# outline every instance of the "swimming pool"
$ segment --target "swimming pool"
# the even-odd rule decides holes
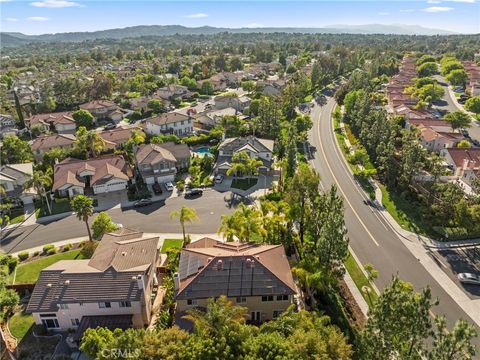
[[[209,156],[209,157],[213,157],[213,155],[210,151],[209,147],[200,147],[192,151],[200,157]]]

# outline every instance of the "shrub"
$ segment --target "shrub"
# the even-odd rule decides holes
[[[20,261],[24,261],[28,259],[29,257],[29,253],[25,251],[26,252],[22,252],[18,254],[18,258]]]
[[[50,250],[55,248],[56,247],[52,244],[47,244],[49,245],[45,245],[43,248],[43,253],[48,253]]]
[[[37,256],[40,255],[40,251],[35,251],[33,254],[33,256]]]
[[[87,241],[83,246],[80,253],[81,253],[82,256],[87,259],[91,258],[98,244],[98,242],[91,241]]]
[[[47,251],[47,255],[52,255],[57,253],[57,249],[54,247],[52,248]]]
[[[9,271],[9,273],[12,273],[14,271],[18,264],[18,259],[10,256],[8,259],[8,263],[7,263]]]
[[[69,244],[67,244],[62,247],[62,251],[66,252],[67,251],[71,250],[73,246],[70,242]]]

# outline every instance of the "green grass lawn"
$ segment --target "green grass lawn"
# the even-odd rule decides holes
[[[168,238],[164,240],[161,250],[161,253],[167,253],[168,250],[172,248],[176,248],[180,249],[181,248],[183,244],[183,240],[181,239],[168,239]]]
[[[377,293],[373,289],[369,281],[351,254],[350,253],[344,263],[345,267],[352,278],[355,284],[371,309],[378,297]],[[365,286],[371,287],[372,291],[368,294],[361,290]]]
[[[36,282],[41,271],[45,268],[61,260],[83,259],[82,255],[80,254],[80,250],[74,250],[72,251],[64,252],[52,255],[20,265],[16,268],[15,283],[16,284],[34,283]],[[12,273],[9,278],[9,283],[12,283],[14,275],[14,273]]]
[[[231,187],[243,190],[246,190],[256,185],[258,181],[258,179],[254,178],[238,179],[236,178],[232,180]]]
[[[10,318],[8,323],[11,334],[16,338],[19,343],[26,334],[27,334],[29,330],[34,324],[33,316],[31,314],[27,314],[23,313],[16,313]]]
[[[308,95],[304,98],[304,102],[311,102],[313,100],[313,96],[312,95]]]
[[[13,217],[10,218],[10,224],[15,224],[23,222],[25,219],[25,214],[23,213],[19,214],[18,214]]]
[[[47,216],[71,211],[70,200],[71,199],[65,198],[58,198],[58,199],[53,200],[51,209],[52,213],[50,214],[46,205],[44,201],[39,200],[35,201],[36,214],[38,218],[39,217]]]

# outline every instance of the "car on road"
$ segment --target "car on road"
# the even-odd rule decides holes
[[[190,198],[200,196],[203,194],[203,190],[201,189],[190,189],[185,192],[185,198]]]
[[[458,278],[460,282],[465,284],[480,285],[480,275],[475,274],[471,273],[459,273],[458,276]]]
[[[163,192],[160,184],[156,183],[155,182],[152,186],[152,190],[153,190],[155,194],[160,195],[158,194],[162,194],[162,192]]]
[[[137,208],[140,207],[148,206],[152,204],[153,204],[152,200],[148,199],[142,199],[137,201],[132,205]]]
[[[216,175],[214,180],[215,182],[215,183],[219,184],[223,182],[224,178],[225,177],[221,174],[217,174],[219,175]]]
[[[116,128],[116,124],[114,123],[109,123],[105,125],[104,128],[106,130],[111,130]]]
[[[476,146],[476,147],[480,147],[480,141],[479,141],[475,139],[473,139],[472,142],[472,144]]]
[[[174,190],[174,186],[172,182],[167,182],[166,184],[165,182],[165,187],[169,192]]]

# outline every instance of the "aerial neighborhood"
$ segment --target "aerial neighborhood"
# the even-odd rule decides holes
[[[2,64],[0,68],[0,327],[2,359],[179,359],[446,359],[477,359],[480,324],[480,44],[478,34],[434,35],[420,26],[405,34],[396,28],[366,30],[287,28],[230,29],[168,25],[40,35],[2,32]],[[83,9],[83,3],[48,0],[18,6]],[[204,12],[183,17],[187,19],[209,18]],[[158,5],[140,4],[138,10]]]

